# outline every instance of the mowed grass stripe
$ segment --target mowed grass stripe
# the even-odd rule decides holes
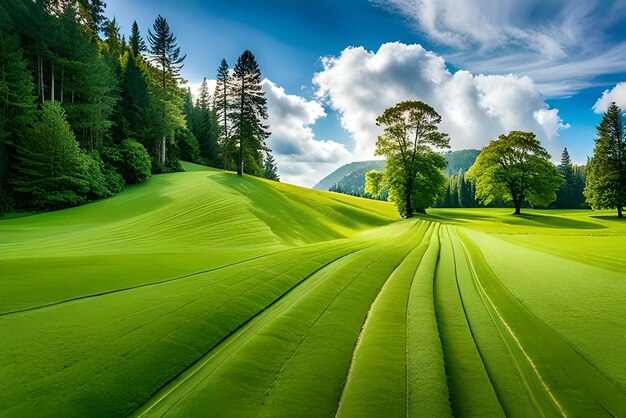
[[[442,346],[438,331],[433,292],[435,271],[439,256],[439,239],[438,232],[441,224],[435,224],[435,228],[431,236],[430,243],[417,269],[410,291],[407,312],[408,319],[407,338],[407,378],[408,382],[407,393],[407,415],[411,417],[423,416],[436,417],[452,416],[445,370]]]
[[[466,262],[463,254],[455,254],[449,225],[442,225],[440,231],[440,257],[437,266],[435,282],[435,310],[443,349],[452,410],[455,417],[504,417],[504,412],[500,404],[474,340],[460,292],[457,276],[468,269],[462,267]]]
[[[215,416],[332,416],[336,412],[355,344],[368,309],[386,279],[414,245],[416,238],[415,231],[411,230],[341,260],[340,266],[331,265],[307,281],[281,306],[267,313],[267,317],[261,321],[236,345],[218,353],[192,381],[183,383],[176,392],[151,410],[149,415],[190,415],[207,414]]]
[[[0,379],[6,386],[0,395],[0,403],[5,411],[15,415],[36,415],[41,409],[57,416],[80,416],[91,410],[107,416],[128,415],[162,386],[204,355],[220,341],[303,279],[327,263],[363,247],[364,243],[342,242],[300,248],[256,261],[256,268],[235,266],[220,271],[201,275],[192,281],[179,281],[119,293],[0,318],[0,336],[3,342],[0,348]]]
[[[347,379],[342,394],[337,415],[339,417],[405,417],[407,401],[406,349],[407,307],[410,289],[418,266],[429,244],[435,225],[428,222],[421,222],[420,229],[421,240],[389,277],[370,308],[355,350]]]
[[[196,276],[221,270],[226,268],[251,262],[261,258],[271,256],[282,251],[276,251],[265,254],[223,265],[204,270],[175,277],[155,281],[138,285],[120,288],[98,293],[85,295],[37,306],[33,306],[12,311],[0,312],[0,317],[35,310],[47,308],[66,303],[78,301],[120,292],[146,287],[153,286],[180,280],[192,278]]]
[[[525,418],[531,416],[541,416],[541,412],[531,398],[510,353],[483,300],[471,271],[468,257],[454,227],[450,227],[449,235],[455,256],[458,261],[456,265],[456,277],[465,312],[473,338],[499,402],[507,417],[516,417]]]
[[[535,400],[542,411],[556,410],[563,415],[574,416],[626,416],[626,394],[621,391],[591,364],[577,352],[556,332],[515,299],[493,273],[484,259],[480,250],[467,236],[460,233],[465,247],[469,252],[479,285],[501,324],[500,326],[525,380],[529,392],[535,396]]]

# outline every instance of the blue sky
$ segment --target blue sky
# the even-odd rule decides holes
[[[583,163],[592,152],[595,127],[601,118],[602,104],[611,99],[626,108],[625,88],[615,87],[626,80],[626,1],[582,1],[396,0],[378,1],[356,0],[265,0],[219,1],[107,0],[107,16],[115,16],[125,35],[135,19],[144,37],[158,13],[167,19],[186,57],[183,73],[192,86],[213,77],[222,57],[232,66],[245,48],[254,51],[263,73],[270,110],[270,124],[273,134],[269,142],[275,153],[283,179],[309,186],[340,165],[351,160],[371,158],[377,132],[372,120],[387,106],[412,97],[431,103],[443,118],[442,128],[451,135],[453,148],[478,148],[499,134],[512,129],[533,130],[556,159],[565,145],[576,162]],[[596,103],[608,89],[604,102]]]

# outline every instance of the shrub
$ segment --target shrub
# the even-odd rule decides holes
[[[150,177],[151,162],[147,151],[143,145],[134,139],[126,139],[121,143],[118,154],[113,150],[109,151],[109,157],[113,159],[117,164],[118,171],[123,177],[127,184],[137,184],[142,183]]]

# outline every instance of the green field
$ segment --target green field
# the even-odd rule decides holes
[[[392,204],[297,187],[186,164],[187,172],[155,176],[142,185],[131,186],[117,196],[77,208],[0,220],[0,416],[73,416],[352,417],[493,417],[566,416],[577,417],[626,416],[626,222],[617,219],[612,211],[527,211],[521,216],[512,216],[509,209],[433,209],[419,219],[401,221]]]

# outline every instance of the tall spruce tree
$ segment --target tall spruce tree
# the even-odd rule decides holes
[[[42,105],[39,118],[35,123],[28,140],[20,141],[17,148],[17,156],[14,167],[12,180],[16,194],[20,197],[20,201],[37,209],[57,209],[84,203],[86,194],[89,190],[89,184],[84,157],[65,117],[65,113],[59,102],[47,102]]]
[[[223,58],[217,72],[216,81],[216,85],[214,93],[214,110],[218,126],[218,141],[222,162],[223,169],[233,170],[233,162],[236,161],[236,147],[231,132],[231,125],[229,124],[230,116],[233,110],[234,99],[230,83],[229,67],[226,60]]]
[[[186,55],[180,56],[180,47],[177,46],[177,39],[170,30],[169,25],[166,20],[162,16],[158,15],[153,25],[153,32],[148,31],[148,38],[150,46],[150,60],[156,67],[159,73],[160,88],[162,89],[162,131],[160,146],[158,150],[159,163],[164,163],[166,158],[166,148],[167,128],[168,124],[166,120],[168,111],[166,103],[173,91],[177,89],[177,84],[180,79],[180,74]],[[178,92],[173,93],[178,95]]]
[[[266,150],[265,141],[269,136],[268,126],[261,122],[267,118],[267,108],[266,99],[261,84],[261,72],[252,51],[246,50],[239,58],[235,66],[232,81],[232,86],[236,109],[232,114],[234,133],[238,148],[237,165],[237,174],[241,176],[246,172],[257,176],[262,174],[263,166],[263,157],[262,152]]]
[[[35,105],[34,86],[32,78],[28,71],[27,64],[23,57],[23,51],[20,44],[19,36],[15,33],[13,23],[5,8],[0,4],[0,154],[0,194],[8,194],[8,178],[15,146],[21,141],[28,138],[27,132],[34,120]],[[0,213],[2,210],[2,199],[0,195]]]
[[[276,181],[280,181],[277,165],[274,158],[270,152],[268,151],[266,154],[264,162],[264,171],[263,176],[264,178]]]
[[[594,155],[587,165],[587,181],[584,193],[588,202],[594,209],[607,208],[617,208],[618,217],[623,217],[623,209],[626,204],[626,132],[623,112],[613,101],[608,107],[601,121],[596,130],[597,136],[595,140]]]
[[[137,22],[135,20],[131,27],[131,34],[129,40],[129,46],[133,49],[133,54],[137,55],[147,51],[146,45],[140,34]]]
[[[147,117],[147,112],[150,105],[150,98],[146,79],[137,62],[138,57],[131,53],[127,52],[121,61],[125,61],[120,82],[120,99],[116,106],[116,110],[113,116],[113,139],[115,143],[119,143],[128,138],[136,138],[147,148],[150,141],[146,134],[147,125],[149,121]]]
[[[210,94],[206,77],[205,77],[200,87],[199,94],[195,108],[194,133],[198,141],[200,149],[200,154],[204,161],[209,165],[214,166],[218,166],[218,148],[214,112],[211,105],[212,99]]]
[[[557,168],[557,170],[563,179],[561,186],[557,192],[557,198],[556,196],[555,206],[559,208],[576,208],[580,206],[576,194],[577,190],[576,179],[574,175],[573,166],[568,150],[565,147],[561,156],[561,161]]]

